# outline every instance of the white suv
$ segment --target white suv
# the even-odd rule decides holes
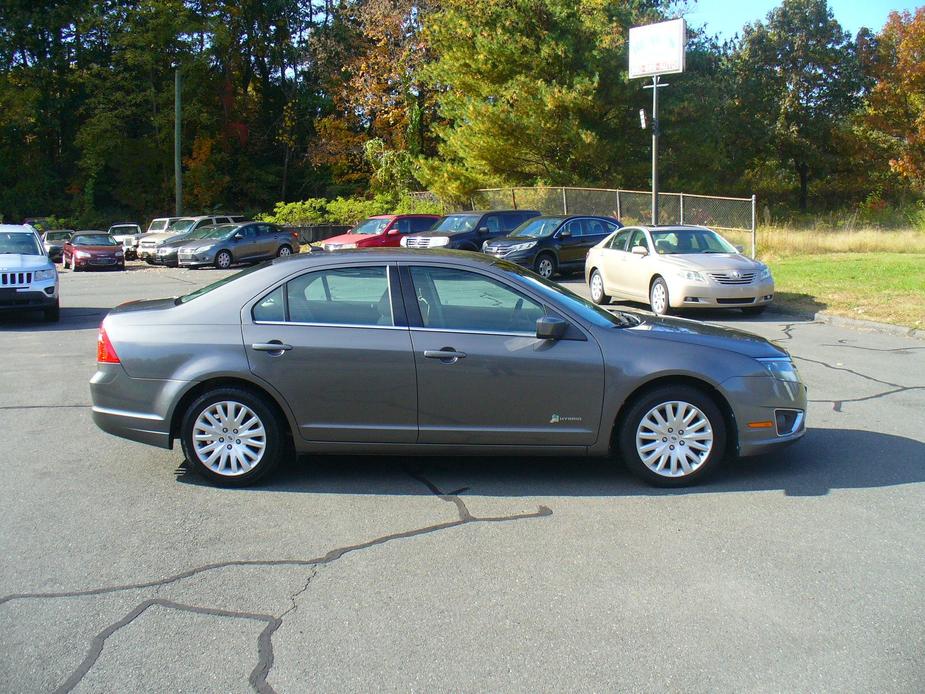
[[[42,310],[46,321],[55,322],[59,321],[59,285],[58,274],[54,264],[46,253],[42,243],[32,227],[25,225],[0,225],[0,311],[33,311]]]

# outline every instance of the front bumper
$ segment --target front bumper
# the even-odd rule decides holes
[[[99,428],[108,433],[131,440],[164,448],[171,448],[171,418],[173,405],[179,400],[182,393],[189,385],[189,381],[131,378],[120,364],[97,363],[97,371],[90,380],[92,408],[92,418]]]
[[[768,376],[735,377],[722,383],[721,388],[733,409],[738,445],[738,455],[745,457],[767,453],[798,441],[806,432],[807,387],[802,383],[782,380]]]
[[[676,277],[668,279],[670,305],[674,308],[737,308],[767,305],[772,303],[775,289],[773,281],[758,281],[740,285],[724,285],[710,279],[705,282],[693,282]]]
[[[535,249],[530,249],[506,254],[502,252],[497,252],[489,248],[483,250],[483,252],[492,257],[510,262],[528,268],[532,268],[537,254]]]
[[[55,306],[59,302],[58,288],[53,279],[46,283],[34,283],[28,288],[0,289],[0,312],[24,311],[39,310]]]
[[[184,267],[203,266],[213,264],[215,260],[216,250],[208,250],[208,251],[197,253],[191,251],[178,253],[177,259],[179,266]]]
[[[178,266],[178,253],[174,251],[170,253],[164,253],[158,252],[154,259],[152,261],[154,264],[174,267]]]

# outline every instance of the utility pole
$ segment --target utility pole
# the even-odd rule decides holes
[[[654,75],[652,79],[652,84],[643,86],[646,89],[652,89],[653,94],[652,113],[652,121],[651,125],[652,131],[652,172],[651,176],[652,186],[651,215],[651,224],[654,225],[658,224],[659,214],[658,187],[658,146],[660,131],[660,123],[658,115],[658,89],[670,85],[659,81],[659,75]]]
[[[182,216],[183,202],[181,158],[182,113],[181,96],[181,74],[179,64],[175,64],[175,118],[174,141],[174,166],[175,188],[175,216]]]

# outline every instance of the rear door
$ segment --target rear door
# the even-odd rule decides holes
[[[542,302],[484,272],[413,263],[402,268],[402,283],[408,312],[417,376],[419,439],[422,443],[506,445],[590,445],[597,440],[604,381],[602,354],[597,344],[591,339],[538,340],[535,333],[535,320],[548,312]]]
[[[413,443],[417,437],[417,389],[414,359],[394,268],[384,264],[327,268],[307,272],[273,289],[245,310],[242,318],[245,346],[252,372],[274,386],[286,398],[298,423],[299,435],[306,441],[386,443]]]

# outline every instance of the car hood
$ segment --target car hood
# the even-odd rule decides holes
[[[742,271],[753,272],[765,268],[764,264],[737,253],[728,253],[714,254],[684,254],[662,255],[658,256],[659,261],[686,270],[714,272],[733,271]]]
[[[141,241],[149,241],[162,242],[167,240],[171,240],[186,236],[187,232],[157,232],[155,233],[151,233],[143,234],[140,238]]]
[[[322,245],[333,244],[345,244],[356,243],[365,240],[376,238],[379,234],[353,234],[348,233],[322,240]]]
[[[190,239],[185,235],[178,237],[173,237],[161,244],[161,246],[173,247],[190,246],[196,247],[203,245],[209,245],[217,242],[217,239],[204,239],[206,238]]]
[[[492,247],[506,247],[523,243],[527,243],[533,241],[539,241],[548,237],[524,237],[504,236],[506,237],[497,238],[487,242],[485,246]]]
[[[643,321],[639,325],[625,329],[634,333],[643,334],[650,338],[726,350],[754,358],[789,357],[786,351],[762,337],[740,330],[703,323],[699,321],[676,318],[671,318],[634,314]]]
[[[454,235],[474,232],[474,229],[467,231],[433,231],[419,232],[411,234],[407,234],[407,236],[424,237],[453,237]]]
[[[46,255],[0,254],[0,271],[15,270],[32,269],[44,268],[52,263]]]

